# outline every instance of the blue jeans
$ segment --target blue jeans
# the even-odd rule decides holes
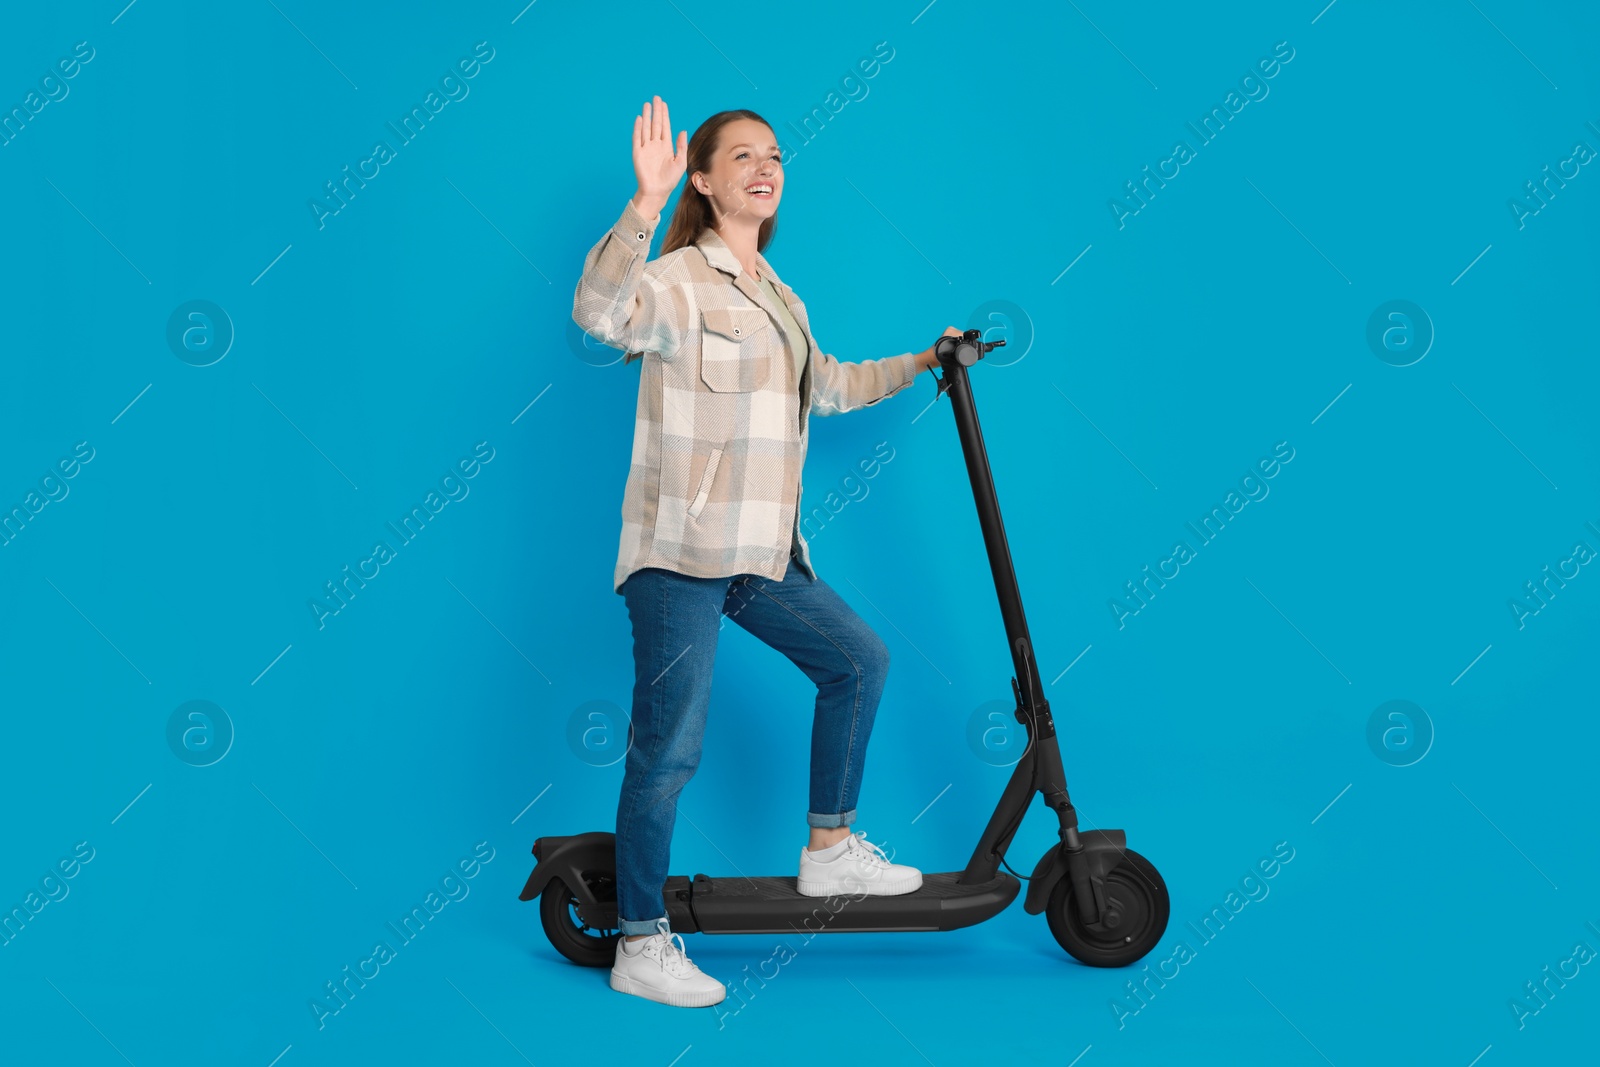
[[[615,852],[619,926],[624,935],[651,934],[666,917],[664,894],[678,796],[698,768],[710,694],[714,656],[723,615],[786,656],[818,686],[811,739],[808,826],[847,827],[855,820],[867,744],[889,665],[888,649],[874,631],[825,582],[808,578],[791,557],[782,582],[748,574],[714,578],[693,577],[654,567],[633,572],[621,587],[633,627],[635,671],[631,718],[633,741],[627,753],[617,817]]]

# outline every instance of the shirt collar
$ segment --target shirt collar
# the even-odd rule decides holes
[[[695,243],[710,265],[736,278],[746,275],[740,263],[719,234],[708,226]],[[763,279],[770,279],[776,289],[787,298],[786,287],[763,255],[757,251],[756,260]],[[748,279],[753,285],[755,279]]]

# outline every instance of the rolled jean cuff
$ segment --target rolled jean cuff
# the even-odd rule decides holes
[[[655,919],[640,921],[619,920],[620,933],[624,936],[631,936],[648,935],[660,932],[657,924],[668,923],[666,915]]]
[[[840,814],[827,814],[807,813],[807,822],[810,827],[819,828],[830,828],[847,827],[855,822],[857,814],[856,809],[852,809]]]

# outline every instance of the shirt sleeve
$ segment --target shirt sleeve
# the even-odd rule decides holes
[[[825,416],[848,412],[878,403],[910,386],[917,375],[917,354],[913,353],[856,362],[842,362],[819,350],[813,350],[812,383],[809,412],[814,415]]]
[[[672,359],[689,333],[688,310],[681,287],[663,283],[646,271],[650,243],[661,216],[645,219],[629,197],[619,219],[588,253],[574,294],[573,319],[587,335],[626,352],[624,363],[655,352],[664,362]]]

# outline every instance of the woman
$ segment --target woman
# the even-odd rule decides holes
[[[750,110],[721,111],[674,145],[667,106],[657,95],[635,120],[632,155],[639,188],[610,230],[588,253],[574,299],[574,321],[590,335],[641,361],[641,386],[614,587],[625,598],[634,636],[633,741],[626,758],[615,834],[620,937],[609,984],[620,992],[678,1006],[711,1006],[725,998],[723,985],[697,969],[670,928],[663,896],[678,795],[698,767],[719,626],[723,614],[787,656],[818,686],[812,735],[808,844],[801,852],[796,888],[803,895],[902,894],[921,887],[921,871],[889,861],[861,832],[851,834],[866,748],[888,665],[888,649],[868,625],[814,573],[799,525],[801,473],[808,442],[808,417],[857,410],[898,393],[936,362],[933,350],[844,364],[817,348],[803,305],[760,254],[772,237],[784,185],[780,153],[770,126]],[[656,261],[646,261],[661,209],[687,170],[689,176]]]

